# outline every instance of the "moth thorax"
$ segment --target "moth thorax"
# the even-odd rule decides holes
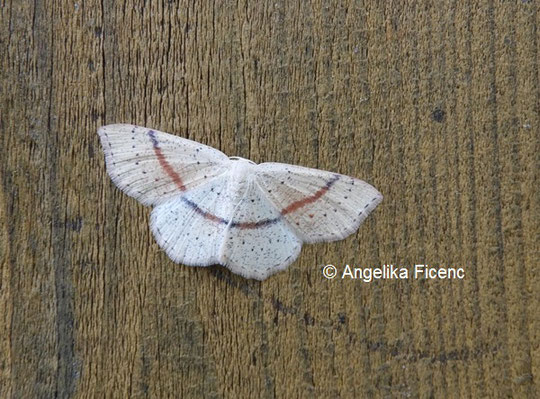
[[[231,163],[230,180],[233,184],[238,185],[243,185],[248,181],[250,176],[253,172],[252,168],[253,168],[252,164],[248,161],[243,159],[240,159]]]

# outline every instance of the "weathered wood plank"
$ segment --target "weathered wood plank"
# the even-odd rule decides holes
[[[540,368],[539,309],[539,136],[538,5],[534,2],[284,2],[197,3],[181,1],[0,2],[0,131],[0,397],[435,397],[537,397]],[[305,246],[298,261],[288,270],[261,282],[245,280],[218,266],[202,269],[175,265],[156,245],[148,227],[149,210],[118,191],[107,176],[96,130],[100,125],[117,122],[132,123],[169,131],[258,162],[269,160],[306,165],[357,176],[376,185],[386,199],[355,235],[341,242]],[[328,264],[370,267],[423,263],[466,268],[466,279],[454,281],[385,280],[368,283],[347,279],[324,280],[321,267]]]

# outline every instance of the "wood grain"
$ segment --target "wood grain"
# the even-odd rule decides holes
[[[291,2],[281,1],[200,3],[180,1],[0,1],[0,151],[0,397],[463,397],[538,397],[540,368],[539,222],[540,118],[538,3],[534,1],[349,2]],[[248,281],[218,266],[202,269],[173,264],[157,246],[148,227],[149,210],[116,189],[108,177],[96,131],[100,125],[123,122],[152,127],[211,145],[227,153],[255,160],[292,163],[354,175],[375,185],[386,198],[356,234],[341,242],[306,246],[291,268],[262,282]],[[425,264],[466,268],[464,281],[391,280],[368,283],[346,279],[324,280],[321,267],[328,264],[364,266]]]

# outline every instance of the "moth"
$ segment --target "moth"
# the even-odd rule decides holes
[[[372,186],[362,180],[336,173],[299,166],[271,162],[258,164],[240,157],[229,157],[218,150],[200,143],[156,130],[127,124],[114,124],[101,127],[98,131],[104,151],[107,171],[116,186],[145,205],[153,207],[150,219],[150,227],[158,244],[174,262],[192,266],[207,266],[219,264],[248,279],[264,280],[269,276],[288,267],[299,255],[303,243],[311,243],[340,240],[355,232],[368,215],[382,201],[382,195]]]

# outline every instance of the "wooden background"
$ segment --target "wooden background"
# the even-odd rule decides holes
[[[97,1],[0,1],[1,80],[0,95],[0,267],[0,397],[314,397],[538,397],[540,372],[539,217],[539,13],[537,1],[432,1],[265,2]],[[157,247],[148,227],[149,210],[115,188],[108,176],[96,131],[99,126],[122,121],[172,132],[252,160],[289,162],[353,175],[374,184],[386,197],[356,234],[341,242],[305,246],[299,259],[289,269],[262,282],[248,281],[218,266],[202,269],[176,265]],[[320,270],[324,264],[365,266],[427,264],[466,268],[463,281],[382,281],[324,280]]]

